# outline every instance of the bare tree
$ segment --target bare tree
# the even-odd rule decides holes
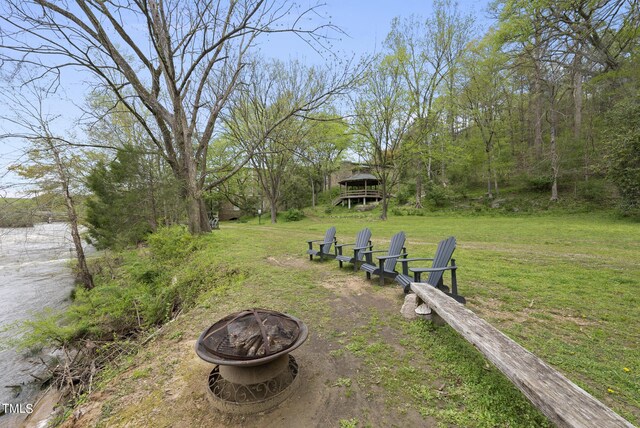
[[[0,7],[0,60],[6,65],[13,63],[17,70],[27,65],[40,69],[40,75],[58,74],[66,67],[88,70],[97,80],[100,89],[115,94],[117,101],[126,107],[139,121],[180,182],[191,233],[197,233],[210,230],[203,195],[207,174],[207,153],[219,118],[231,96],[241,83],[247,55],[260,36],[269,33],[291,32],[318,50],[324,49],[330,32],[336,28],[325,21],[317,24],[320,5],[316,3],[302,8],[287,0],[241,0],[227,1],[197,0],[186,2],[175,0],[149,0],[115,1],[77,0],[72,3],[42,0],[6,0]],[[235,168],[208,185],[220,184],[239,169]]]
[[[271,221],[275,224],[282,183],[287,172],[287,168],[301,152],[300,148],[309,130],[303,119],[324,106],[335,96],[341,95],[353,87],[360,73],[351,74],[345,69],[329,69],[308,68],[296,61],[287,64],[277,61],[266,64],[262,61],[256,61],[251,68],[250,84],[237,91],[231,102],[232,107],[224,119],[229,138],[246,153],[250,153],[250,163],[271,206]]]
[[[56,136],[50,125],[57,118],[45,112],[43,92],[37,89],[31,92],[31,96],[19,95],[12,99],[11,106],[12,116],[1,116],[2,119],[12,124],[18,129],[14,134],[0,135],[0,139],[11,138],[18,138],[26,140],[29,144],[27,161],[10,167],[17,173],[36,182],[39,191],[60,191],[65,205],[78,264],[79,278],[86,290],[94,288],[93,278],[88,268],[80,234],[75,200],[75,196],[72,190],[73,183],[79,169],[80,157],[70,152],[71,147],[67,139]]]

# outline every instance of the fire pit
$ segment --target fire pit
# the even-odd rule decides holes
[[[294,390],[298,379],[298,366],[294,357],[288,354],[301,345],[307,338],[308,330],[305,324],[293,316],[264,309],[248,309],[227,316],[216,322],[202,333],[196,344],[196,352],[200,358],[216,365],[209,375],[208,394],[214,406],[220,410],[235,413],[253,413],[271,409],[289,397]]]

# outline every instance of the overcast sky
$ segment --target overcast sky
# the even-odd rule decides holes
[[[326,6],[320,10],[331,18],[331,23],[342,29],[347,35],[337,35],[338,39],[333,42],[336,49],[350,56],[380,51],[382,43],[389,31],[391,22],[394,17],[407,17],[413,14],[424,17],[431,15],[432,2],[427,0],[325,0]],[[302,41],[289,33],[262,39],[258,49],[263,57],[273,57],[285,60],[295,58],[312,62],[319,61],[319,56]],[[7,172],[7,167],[24,159],[24,149],[19,141],[0,140],[0,197],[16,196],[20,187],[18,178],[13,174]],[[457,3],[463,15],[472,14],[476,20],[478,34],[484,34],[492,23],[486,11],[489,0],[462,0]],[[64,77],[61,98],[72,99],[77,104],[81,105],[90,86],[85,78],[79,78],[68,70]],[[61,121],[70,124],[76,119],[79,113],[70,101],[59,102],[59,111],[62,116]],[[7,126],[0,120],[0,132],[7,132]],[[301,0],[302,7],[308,2]],[[310,5],[316,1],[309,1]]]

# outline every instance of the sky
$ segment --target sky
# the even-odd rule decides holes
[[[330,17],[331,22],[347,34],[337,35],[337,39],[332,42],[336,49],[348,57],[374,53],[380,51],[394,17],[408,17],[413,14],[423,17],[431,15],[433,1],[425,0],[325,0],[321,12]],[[307,44],[290,34],[283,34],[262,39],[258,47],[261,55],[286,60],[294,58],[313,63],[321,59],[313,52]],[[0,140],[0,198],[19,196],[23,183],[16,175],[6,171],[9,165],[21,162],[24,158],[24,147],[21,142],[14,140]],[[476,19],[477,34],[485,34],[492,22],[486,11],[489,0],[459,0],[458,6],[463,15],[470,14]],[[68,69],[63,77],[62,98],[74,98],[75,104],[83,104],[83,95],[91,88],[85,78],[80,78]],[[69,101],[60,101],[58,109],[63,122],[71,124],[81,112]],[[8,131],[8,125],[0,120],[0,134]],[[316,4],[314,0],[299,0],[301,6]]]

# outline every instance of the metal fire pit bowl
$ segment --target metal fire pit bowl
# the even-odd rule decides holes
[[[261,309],[249,309],[251,310],[242,311],[235,313],[223,318],[211,326],[202,333],[196,343],[195,349],[198,356],[205,361],[215,364],[227,366],[249,367],[263,365],[291,352],[304,343],[308,336],[308,328],[302,321],[290,315]],[[226,329],[228,324],[231,324],[235,318],[242,314],[253,312],[257,312],[260,317],[267,315],[275,315],[287,320],[289,320],[296,324],[298,328],[297,337],[293,343],[284,349],[266,356],[260,357],[236,357],[226,356],[218,352],[213,351],[207,344],[207,338],[221,329]]]
[[[200,358],[216,365],[210,373],[207,386],[208,396],[214,407],[221,411],[239,414],[249,414],[270,410],[288,398],[299,384],[298,365],[295,359],[289,353],[297,348],[307,339],[308,330],[305,324],[293,316],[263,309],[251,309],[235,313],[223,318],[204,331],[196,343],[195,350]],[[246,342],[253,344],[251,352],[247,352]],[[259,348],[255,345],[257,337]]]

